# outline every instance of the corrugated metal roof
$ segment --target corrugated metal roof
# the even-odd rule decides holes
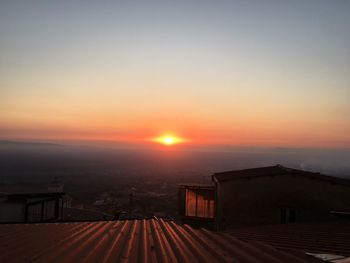
[[[301,223],[277,225],[239,228],[230,230],[229,233],[238,238],[249,242],[254,240],[263,242],[271,245],[277,248],[291,248],[313,253],[327,253],[341,255],[350,257],[350,223],[342,222],[337,223]]]
[[[272,262],[291,262],[295,263],[302,262],[322,262],[312,257],[296,251],[285,252],[259,242],[250,243],[241,241],[225,233],[215,233],[204,229],[196,230],[186,225],[183,226],[161,220],[144,220],[110,221],[100,222],[29,224],[12,224],[0,225],[0,262]]]
[[[221,182],[224,181],[228,181],[245,178],[250,178],[271,176],[290,175],[307,177],[313,179],[319,180],[342,185],[350,186],[350,180],[343,178],[335,177],[313,172],[295,169],[286,167],[279,165],[274,165],[276,166],[262,167],[254,168],[239,170],[221,172],[213,174],[213,178]]]
[[[5,184],[1,183],[0,186],[0,193],[8,195],[28,195],[33,194],[37,195],[42,194],[55,194],[59,192],[54,191],[48,188],[49,184],[30,183],[14,184]],[[58,193],[64,194],[62,191]]]

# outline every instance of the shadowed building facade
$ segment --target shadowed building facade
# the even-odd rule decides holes
[[[210,203],[214,208],[214,213],[205,215],[199,214],[195,215],[188,213],[193,210],[191,204],[192,195],[188,193],[193,187],[189,185],[182,185],[179,192],[180,214],[184,222],[200,226],[207,226],[221,230],[245,226],[268,225],[301,222],[322,222],[340,220],[331,212],[350,207],[350,180],[324,175],[317,173],[283,167],[279,165],[274,166],[215,173],[212,177],[214,185],[210,187],[206,186],[198,186],[196,192],[200,193],[207,192],[203,195],[211,199]],[[203,202],[200,206],[204,206],[203,198],[197,198],[197,202]]]
[[[9,222],[13,223],[34,222],[44,222],[57,221],[62,219],[62,210],[66,197],[63,191],[63,184],[59,182],[56,179],[47,185],[35,184],[4,184],[0,185],[0,223]]]

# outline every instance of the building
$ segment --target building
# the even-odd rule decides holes
[[[52,187],[51,182],[49,185],[31,184],[4,184],[0,185],[0,222],[18,223],[25,222],[43,222],[56,221],[61,219],[64,194],[61,187],[57,188],[57,181],[55,187]]]
[[[350,207],[350,180],[328,176],[316,173],[284,167],[280,165],[274,166],[216,173],[212,177],[215,186],[209,187],[198,186],[194,191],[193,185],[181,185],[179,192],[179,214],[186,223],[196,222],[192,225],[203,225],[203,214],[199,213],[195,214],[191,213],[194,199],[197,207],[202,207],[209,203],[214,207],[214,213],[211,217],[212,227],[218,230],[230,229],[235,227],[278,224],[300,222],[334,221],[338,219],[331,211],[338,211],[346,207]],[[192,190],[203,197],[193,198]]]
[[[197,230],[185,225],[179,225],[173,222],[154,219],[147,220],[132,220],[95,222],[61,223],[17,224],[0,224],[0,262],[66,262],[85,262],[160,262],[164,263],[177,262],[191,263],[200,262],[216,263],[223,262],[236,262],[251,263],[256,262],[289,263],[325,262],[296,249],[278,249],[262,242],[254,241],[242,241],[227,233],[216,233],[203,229]]]

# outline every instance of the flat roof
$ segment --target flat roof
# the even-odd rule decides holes
[[[214,189],[215,187],[215,185],[213,184],[206,184],[190,183],[181,183],[183,184],[178,184],[178,186],[186,188],[199,189]]]
[[[54,194],[59,193],[49,189],[49,184],[30,183],[10,184],[6,184],[2,183],[1,185],[0,183],[0,194],[7,195],[20,195],[49,194]],[[59,192],[62,194],[63,194],[63,192]]]

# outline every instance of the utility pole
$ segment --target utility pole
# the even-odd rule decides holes
[[[131,191],[131,193],[129,195],[129,205],[128,218],[131,219],[132,219],[133,202],[133,191]]]

